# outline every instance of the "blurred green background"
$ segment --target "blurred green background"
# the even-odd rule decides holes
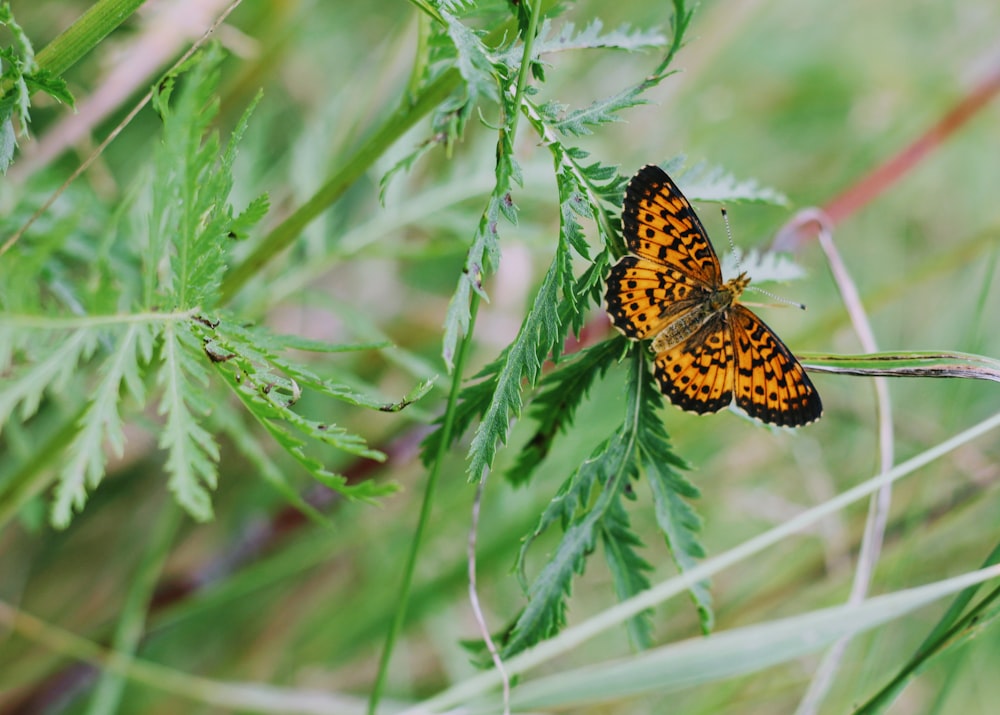
[[[673,75],[619,122],[579,141],[597,160],[620,165],[622,175],[684,153],[691,164],[703,160],[786,193],[793,207],[729,206],[735,241],[742,249],[765,245],[797,208],[825,203],[918,137],[988,76],[1000,72],[1000,4],[993,1],[882,3],[709,0],[700,4]],[[391,453],[389,462],[365,475],[400,484],[400,491],[376,505],[333,501],[330,528],[290,523],[285,501],[232,450],[225,450],[213,524],[179,523],[160,580],[183,596],[153,608],[139,657],[209,678],[368,694],[396,597],[426,475],[413,450],[422,425],[442,409],[448,381],[444,376],[427,399],[396,415],[342,408],[327,415]],[[381,206],[377,187],[382,174],[429,131],[420,124],[243,291],[237,303],[278,331],[338,342],[388,338],[398,347],[378,352],[323,357],[322,372],[399,398],[420,378],[445,372],[439,352],[445,309],[492,181],[496,132],[475,120],[450,159],[437,149],[393,181]],[[236,205],[265,190],[272,196],[271,226],[300,205],[398,102],[404,90],[416,42],[416,10],[406,3],[246,1],[217,33],[231,55],[223,78],[222,119],[232,124],[260,86],[265,90],[240,156]],[[1000,356],[995,275],[1000,227],[1000,102],[992,101],[889,189],[836,228],[835,239],[863,299],[882,350],[948,349]],[[665,417],[676,451],[692,464],[707,549],[716,554],[871,476],[879,468],[873,390],[867,378],[815,376],[826,406],[823,420],[794,434],[775,434],[728,413],[701,419],[670,408]],[[42,496],[0,531],[0,597],[51,624],[105,644],[159,529],[172,529],[153,413],[138,422],[127,452],[67,531],[53,532]],[[1000,447],[987,437],[933,464],[898,485],[874,593],[908,587],[975,569],[996,544],[1000,512]],[[4,211],[25,215],[69,174],[189,42],[197,14],[221,7],[199,2],[150,3],[66,76],[81,106],[136,71],[136,82],[78,144],[55,160],[31,165],[37,146],[64,132],[73,112],[54,104],[33,109],[32,139],[2,187]],[[389,672],[388,696],[402,700],[428,695],[475,672],[457,641],[477,637],[466,596],[465,547],[473,490],[465,481],[462,443],[443,476],[405,633]],[[517,425],[486,492],[479,542],[480,595],[491,627],[501,629],[524,603],[511,569],[519,544],[564,477],[621,420],[623,368],[608,373],[530,486],[512,491],[498,476],[530,434],[530,425]],[[860,504],[808,533],[721,575],[712,583],[720,630],[842,602],[847,593],[866,509]],[[519,226],[501,226],[503,262],[486,286],[492,300],[480,310],[472,369],[487,363],[513,338],[552,253],[559,214],[549,156],[525,124],[516,151],[525,171]],[[891,381],[897,461],[912,456],[998,409],[997,385],[915,379]],[[993,713],[1000,696],[1000,634],[994,629],[936,662],[897,701],[893,713]],[[772,289],[809,310],[769,310],[764,317],[794,351],[861,352],[820,250],[810,242],[797,257],[809,278]],[[118,200],[145,171],[160,121],[146,108],[54,208],[89,206],[67,244],[97,240]],[[64,656],[10,635],[0,640],[0,714],[33,692],[59,693],[46,712],[86,713],[94,680]],[[886,682],[933,625],[944,604],[853,641],[823,712],[845,713]],[[670,697],[672,713],[780,713],[793,711],[819,657]],[[640,80],[656,63],[655,55],[594,51],[552,55],[541,96],[579,107]],[[668,28],[668,2],[573,3],[554,21]],[[88,7],[86,2],[12,3],[16,16],[39,48]],[[594,557],[573,591],[571,623],[606,608],[615,600],[603,561]],[[129,683],[120,713],[219,712]],[[631,514],[659,580],[674,571],[642,489]],[[697,614],[687,599],[676,599],[654,616],[661,643],[698,636]],[[561,661],[566,667],[630,652],[623,629],[594,640]],[[656,696],[580,711],[598,713],[666,713]],[[726,245],[716,206],[698,207],[718,246]],[[606,320],[595,305],[589,341],[608,335]],[[331,469],[361,469],[331,453]],[[550,536],[535,546],[538,561],[555,542]],[[289,466],[289,479],[308,491],[310,483]]]

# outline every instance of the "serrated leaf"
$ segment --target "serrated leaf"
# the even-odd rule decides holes
[[[63,337],[63,333],[58,334],[58,338],[46,343],[52,347],[47,348],[45,358],[21,368],[15,369],[13,373],[0,379],[0,429],[5,425],[12,414],[19,406],[22,422],[34,415],[44,394],[47,389],[61,390],[77,370],[78,364],[92,355],[97,347],[100,336],[99,330],[78,329]],[[25,321],[30,323],[30,317]]]
[[[233,184],[232,168],[239,141],[246,130],[250,115],[261,95],[256,96],[235,127],[223,151],[218,136],[212,129],[218,110],[217,90],[222,52],[214,44],[185,64],[187,75],[178,92],[172,77],[160,82],[154,90],[155,104],[163,118],[163,143],[156,158],[147,264],[160,270],[147,270],[146,301],[153,306],[156,292],[166,293],[174,305],[181,308],[209,308],[217,301],[222,278],[235,238],[243,234],[259,221],[267,207],[267,198],[259,197],[236,219],[228,200]],[[163,276],[163,285],[157,285],[157,276]]]
[[[624,109],[646,103],[646,100],[640,99],[634,88],[629,88],[612,96],[596,101],[587,107],[569,112],[552,124],[554,130],[565,136],[578,137],[592,134],[592,127],[623,121],[617,114]]]
[[[13,157],[17,147],[16,135],[14,130],[9,111],[5,111],[3,106],[0,104],[0,173],[6,174],[7,170],[13,161]]]
[[[229,235],[234,238],[238,239],[242,239],[246,238],[252,228],[258,224],[266,215],[270,208],[269,196],[266,194],[261,194],[253,199],[242,212],[233,218],[229,225]]]
[[[643,369],[640,376],[646,386],[644,392],[647,398],[641,406],[637,425],[637,441],[642,472],[650,484],[657,523],[662,531],[671,554],[679,570],[683,571],[695,566],[697,559],[704,557],[704,550],[697,538],[701,525],[700,519],[686,500],[699,498],[699,491],[680,473],[689,466],[674,453],[660,416],[663,402],[654,379],[648,370]],[[703,631],[710,632],[714,622],[709,584],[703,581],[691,589],[691,596],[698,610]],[[645,358],[641,347],[632,347],[638,351],[643,363]]]
[[[211,434],[201,425],[211,407],[203,394],[208,382],[208,375],[200,359],[201,349],[195,338],[185,326],[169,323],[165,327],[161,349],[162,366],[156,380],[164,392],[157,412],[166,417],[159,441],[159,447],[168,451],[165,469],[170,476],[168,485],[178,503],[197,521],[206,521],[213,516],[209,489],[214,489],[217,483],[218,447]]]
[[[520,416],[522,379],[532,386],[538,381],[542,362],[562,336],[558,309],[558,289],[561,282],[559,249],[547,273],[517,336],[505,356],[505,360],[497,375],[496,390],[473,439],[469,455],[469,472],[471,480],[478,480],[484,471],[492,466],[498,443],[506,443],[511,419]]]
[[[125,385],[140,406],[144,403],[144,388],[139,370],[151,356],[152,330],[148,324],[134,322],[127,325],[122,336],[118,337],[98,371],[101,377],[93,389],[93,395],[79,422],[79,430],[67,448],[58,477],[52,509],[52,524],[58,528],[63,528],[69,524],[73,512],[82,510],[89,490],[95,489],[103,478],[107,457],[105,446],[118,458],[123,454],[125,440],[122,419],[119,409],[121,386]]]
[[[658,29],[634,29],[626,24],[605,33],[602,20],[594,19],[579,31],[573,23],[567,22],[556,27],[552,20],[547,18],[543,22],[533,45],[532,51],[535,59],[549,53],[593,49],[616,49],[628,51],[638,51],[663,47],[667,44],[667,39]],[[502,54],[499,59],[513,67],[517,66],[521,60],[522,48],[514,46]]]
[[[445,322],[442,355],[450,373],[459,340],[467,334],[471,318],[469,301],[473,292],[486,299],[482,286],[482,281],[485,275],[495,269],[499,262],[498,225],[501,212],[501,206],[505,201],[504,194],[509,201],[509,195],[502,187],[503,177],[498,175],[498,182],[480,219],[475,236],[468,252],[465,265],[455,292],[449,304]]]
[[[232,319],[217,322],[205,336],[205,349],[215,362],[224,362],[235,359],[238,365],[254,380],[263,385],[272,384],[277,385],[284,377],[296,381],[296,390],[308,389],[357,406],[362,406],[386,412],[396,412],[423,396],[430,388],[434,381],[426,381],[420,384],[400,401],[392,401],[361,393],[345,385],[336,384],[317,375],[303,365],[291,361],[277,353],[288,348],[320,350],[339,347],[292,336],[276,335],[260,326],[239,326]]]
[[[648,588],[650,584],[647,574],[652,571],[651,565],[638,555],[636,547],[641,547],[642,543],[632,530],[620,493],[613,501],[601,525],[601,540],[616,596],[619,601],[623,601]],[[632,645],[636,650],[643,650],[653,646],[652,621],[652,610],[647,610],[629,619],[626,623]]]
[[[40,69],[23,77],[29,89],[41,91],[60,102],[72,108],[75,107],[75,99],[69,89],[65,80],[44,69]]]
[[[525,483],[537,467],[546,457],[557,434],[567,431],[572,424],[575,413],[596,380],[604,375],[609,367],[619,359],[625,347],[624,338],[605,341],[583,351],[574,359],[562,363],[541,381],[539,391],[532,402],[530,416],[538,425],[533,436],[519,452],[515,461],[505,475],[508,480],[516,484]]]
[[[782,282],[801,279],[806,275],[805,270],[791,256],[771,251],[763,252],[756,250],[741,252],[737,246],[736,251],[731,251],[723,256],[721,263],[724,277],[734,276],[744,271],[752,277],[754,283],[774,281]]]
[[[247,408],[250,415],[263,427],[279,446],[317,481],[347,497],[357,499],[370,499],[392,493],[397,488],[391,484],[379,484],[370,480],[349,484],[345,476],[328,471],[322,463],[305,452],[307,441],[284,427],[282,423],[288,421],[307,437],[321,440],[340,448],[380,461],[385,458],[381,453],[365,448],[362,441],[339,427],[302,418],[288,409],[288,405],[272,398],[271,394],[256,382],[239,377],[239,373],[217,366],[231,388]]]
[[[613,437],[601,444],[570,478],[544,512],[532,537],[526,539],[518,558],[518,569],[522,570],[527,549],[536,537],[558,519],[564,524],[564,533],[557,548],[528,589],[528,602],[514,626],[502,650],[502,657],[508,658],[557,632],[565,624],[566,600],[570,595],[573,575],[583,573],[588,555],[593,551],[599,532],[599,527],[621,484],[633,473],[634,463],[629,460],[632,451],[631,436],[620,428]],[[584,505],[588,506],[581,515],[576,513]],[[591,496],[595,491],[598,495],[592,501]]]
[[[292,409],[305,386],[319,393],[349,402],[385,410],[399,409],[401,404],[378,401],[322,379],[304,367],[286,360],[271,350],[276,346],[281,347],[282,338],[270,334],[262,328],[240,326],[223,319],[216,323],[197,323],[205,341],[204,350],[210,357],[217,370],[255,418],[284,450],[316,479],[344,495],[356,498],[371,498],[394,491],[394,487],[367,481],[349,485],[343,476],[328,471],[322,463],[304,452],[310,442],[326,444],[353,455],[378,461],[386,459],[384,454],[369,447],[363,438],[335,424],[311,419]],[[419,385],[414,397],[425,394],[427,387]]]
[[[556,633],[565,622],[566,599],[570,596],[573,575],[581,573],[598,535],[605,539],[606,557],[617,560],[612,568],[619,571],[614,581],[622,593],[639,588],[645,581],[643,561],[634,550],[638,539],[629,531],[620,502],[625,485],[644,472],[667,506],[662,510],[657,505],[657,515],[677,564],[683,569],[703,553],[694,535],[700,522],[682,499],[695,497],[698,493],[676,470],[685,464],[672,451],[656,411],[663,401],[648,371],[640,348],[633,347],[630,363],[624,423],[581,464],[544,511],[533,533],[523,541],[516,567],[523,584],[523,571],[527,551],[539,535],[558,521],[565,532],[557,549],[527,590],[528,602],[515,624],[503,651],[506,658]],[[692,591],[706,627],[711,624],[707,591],[701,585]],[[648,625],[641,615],[629,628],[637,643],[647,643]]]
[[[448,34],[452,41],[457,54],[456,64],[471,96],[486,96],[494,101],[498,101],[496,67],[490,57],[487,49],[474,31],[467,27],[450,11],[442,7],[440,13],[446,24]]]
[[[687,197],[693,200],[724,202],[739,202],[764,203],[787,206],[789,201],[785,195],[773,189],[761,186],[755,179],[739,180],[731,173],[720,167],[701,162],[691,167],[680,176],[678,183]]]

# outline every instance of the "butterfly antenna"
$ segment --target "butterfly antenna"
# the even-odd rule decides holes
[[[722,206],[721,211],[725,225],[730,248],[733,255],[736,261],[738,270],[743,272],[744,268],[738,252],[735,245],[726,208]],[[806,309],[805,305],[776,295],[756,286],[751,285],[746,287],[764,295],[776,301],[780,304],[796,307],[802,310]]]
[[[743,270],[743,266],[738,252],[735,245],[728,216],[727,208],[721,206],[721,212],[724,222],[726,228],[729,245],[737,265],[737,268],[742,272]]]

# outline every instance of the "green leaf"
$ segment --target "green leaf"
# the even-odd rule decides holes
[[[643,545],[631,529],[629,519],[619,494],[610,506],[601,526],[601,539],[615,592],[619,601],[623,601],[650,587],[650,582],[647,574],[652,571],[652,566],[637,554],[636,548]],[[638,650],[643,650],[653,646],[652,621],[652,609],[630,618],[626,623],[631,643]]]
[[[703,201],[760,203],[787,206],[789,201],[785,195],[771,188],[763,187],[753,179],[740,180],[725,169],[702,162],[689,168],[681,174],[678,183],[685,195],[690,199]]]
[[[547,455],[558,433],[567,431],[572,424],[576,410],[583,401],[594,382],[606,372],[621,356],[626,347],[626,340],[622,337],[606,341],[580,352],[574,359],[565,361],[541,380],[539,392],[532,401],[530,416],[538,425],[533,436],[519,452],[515,462],[506,473],[506,478],[516,484],[524,484]]]
[[[663,400],[652,375],[644,366],[646,352],[643,346],[633,345],[632,349],[643,366],[639,378],[646,384],[643,393],[647,398],[640,404],[636,427],[639,456],[643,474],[649,483],[652,494],[657,523],[663,533],[672,557],[680,571],[688,570],[696,564],[696,559],[704,557],[704,550],[697,538],[702,522],[686,500],[699,498],[700,493],[678,470],[689,468],[687,464],[673,452],[661,417]],[[707,633],[712,629],[714,618],[711,608],[711,597],[708,583],[702,582],[693,587],[690,592],[699,613],[702,629]]]
[[[14,154],[17,147],[17,142],[12,120],[11,107],[9,103],[0,99],[0,173],[6,174],[7,170],[12,163]]]
[[[620,428],[611,439],[603,441],[563,485],[557,495],[543,513],[533,534],[525,540],[518,558],[518,571],[522,572],[527,549],[540,534],[558,519],[563,525],[564,533],[556,550],[527,590],[528,602],[518,618],[502,651],[502,656],[507,658],[536,643],[553,635],[565,625],[566,601],[571,592],[571,583],[574,575],[583,573],[588,555],[593,551],[602,522],[624,481],[635,474],[635,465],[631,458],[633,450],[632,436]]]
[[[22,366],[16,366],[9,373],[7,367],[13,360],[13,355],[9,353],[0,360],[0,431],[16,409],[20,408],[19,415],[22,422],[34,415],[46,390],[62,391],[76,374],[78,364],[92,356],[102,335],[99,330],[82,328],[71,332],[59,331],[43,336]],[[5,316],[0,318],[0,344],[10,348],[16,345],[18,332],[27,333],[45,329],[45,319],[29,316]]]
[[[1000,359],[955,351],[904,351],[854,355],[836,355],[799,353],[800,360],[810,371],[854,375],[904,377],[966,378],[1000,382]]]
[[[499,96],[498,89],[497,65],[489,58],[489,51],[479,38],[476,32],[467,27],[449,10],[442,4],[439,11],[446,24],[448,34],[452,41],[457,54],[457,67],[464,81],[471,100],[482,96],[497,102]]]
[[[156,379],[163,392],[158,412],[167,418],[159,440],[159,446],[168,452],[165,468],[170,477],[168,485],[180,505],[196,520],[206,521],[212,517],[212,511],[209,490],[215,488],[217,481],[218,446],[212,436],[202,425],[212,406],[205,393],[208,382],[208,374],[203,365],[201,347],[193,334],[185,326],[169,323],[165,327],[161,349],[162,366]]]
[[[44,69],[40,69],[34,73],[24,75],[24,80],[30,91],[41,91],[60,102],[75,108],[75,99],[69,89],[65,80]]]
[[[242,239],[246,238],[252,228],[258,224],[266,215],[269,210],[270,206],[269,198],[265,193],[254,198],[241,213],[234,217],[229,226],[229,236],[236,239]]]
[[[239,368],[260,385],[286,386],[289,393],[299,393],[306,388],[356,406],[362,406],[386,412],[398,411],[427,393],[434,381],[420,382],[403,400],[393,401],[360,393],[345,385],[336,384],[317,375],[303,365],[293,362],[278,354],[287,348],[321,350],[325,347],[337,352],[340,346],[329,346],[324,343],[297,338],[293,336],[275,335],[262,326],[239,326],[233,318],[227,316],[224,320],[201,325],[210,329],[204,332],[205,351],[215,363],[220,363],[235,360]]]
[[[563,264],[558,255],[563,249],[557,249],[557,253],[533,302],[532,307],[510,349],[505,353],[497,377],[495,392],[472,441],[469,456],[469,472],[471,480],[478,480],[484,471],[492,466],[498,443],[506,443],[511,419],[520,416],[522,404],[521,396],[522,380],[526,380],[529,385],[534,385],[539,378],[542,362],[562,336],[560,320],[558,312],[558,289],[561,282],[560,270]]]
[[[242,236],[263,217],[268,205],[266,197],[257,197],[238,218],[228,201],[233,185],[232,169],[238,143],[246,130],[250,115],[260,95],[255,98],[233,130],[225,150],[221,152],[218,133],[211,131],[218,111],[217,90],[222,51],[214,44],[185,64],[187,72],[178,84],[176,73],[161,81],[154,90],[154,103],[163,118],[163,142],[156,158],[150,238],[148,245],[145,295],[148,306],[156,305],[156,293],[166,293],[174,307],[207,309],[217,302],[222,278],[235,238]],[[161,274],[164,278],[162,286],[157,283]]]
[[[533,60],[550,53],[593,49],[615,49],[629,51],[639,51],[664,47],[668,39],[657,29],[644,30],[631,28],[626,24],[605,33],[602,21],[596,18],[580,30],[571,22],[562,23],[557,28],[551,19],[544,20],[541,26],[532,50]],[[512,47],[504,52],[499,58],[508,65],[517,66],[521,58],[520,47]]]
[[[633,347],[627,387],[624,423],[590,455],[566,481],[542,515],[533,533],[525,539],[515,566],[524,585],[524,564],[529,547],[545,530],[558,521],[565,531],[557,549],[528,588],[528,603],[517,620],[503,649],[506,658],[556,633],[565,623],[566,600],[570,594],[573,575],[581,573],[599,535],[603,540],[618,594],[626,599],[649,585],[644,573],[649,565],[634,551],[639,542],[631,532],[620,499],[630,481],[644,472],[664,506],[657,504],[657,516],[679,568],[689,567],[692,559],[703,554],[695,536],[700,523],[683,499],[696,497],[698,492],[675,471],[684,464],[672,451],[656,411],[662,406],[662,398],[645,364],[641,348]],[[628,626],[636,645],[649,643],[649,624],[645,614],[639,613]],[[703,583],[691,591],[706,627],[711,624],[710,603]]]
[[[142,405],[145,401],[145,389],[139,369],[148,364],[152,356],[153,330],[149,324],[134,322],[127,325],[122,336],[118,336],[99,369],[100,380],[93,389],[93,395],[79,422],[79,430],[67,448],[59,474],[52,510],[52,523],[61,529],[69,524],[73,512],[82,510],[89,490],[95,489],[103,477],[107,457],[105,444],[116,457],[123,455],[125,439],[120,411],[120,389],[123,383],[137,404]]]
[[[306,338],[301,336],[294,335],[274,334],[255,328],[259,332],[254,336],[259,339],[264,339],[269,348],[279,350],[292,349],[309,352],[322,353],[335,353],[373,350],[392,347],[392,343],[388,341],[382,341],[363,343],[354,343],[340,344]]]
[[[347,496],[359,498],[370,498],[394,491],[393,485],[380,485],[370,482],[349,485],[343,476],[329,472],[321,462],[305,453],[308,441],[325,444],[350,454],[378,461],[386,459],[384,454],[368,447],[363,438],[329,422],[313,420],[300,414],[293,409],[302,393],[303,385],[323,394],[352,403],[386,411],[400,410],[401,404],[378,401],[322,379],[303,367],[289,362],[269,349],[274,338],[263,328],[238,326],[228,319],[216,322],[206,321],[195,323],[200,334],[204,353],[208,355],[215,367],[252,415],[287,453],[319,481]],[[416,399],[427,391],[428,385],[419,385],[409,397]]]

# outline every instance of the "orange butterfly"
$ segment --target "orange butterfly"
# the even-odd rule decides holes
[[[716,412],[734,403],[750,416],[769,424],[795,428],[816,421],[823,411],[820,397],[797,359],[762,320],[738,300],[750,281],[745,272],[723,284],[720,262],[702,225],[688,201],[667,174],[657,166],[647,164],[631,180],[625,192],[622,216],[623,234],[630,253],[619,260],[607,277],[606,306],[613,325],[629,338],[639,340],[654,337],[651,348],[656,353],[654,373],[664,395],[680,409],[701,414]]]

